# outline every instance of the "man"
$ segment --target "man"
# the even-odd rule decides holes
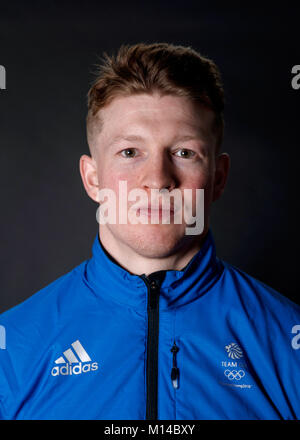
[[[144,419],[150,420],[211,419],[295,419],[300,417],[299,365],[297,326],[300,322],[300,308],[269,287],[216,257],[212,233],[209,227],[210,206],[223,193],[229,169],[229,155],[220,151],[223,135],[223,90],[219,71],[213,62],[189,48],[161,43],[122,46],[116,57],[105,56],[99,75],[89,91],[87,131],[91,156],[83,155],[80,160],[80,171],[86,192],[98,205],[99,232],[93,244],[93,257],[2,316],[0,322],[7,331],[6,349],[0,351],[0,414],[3,419]]]

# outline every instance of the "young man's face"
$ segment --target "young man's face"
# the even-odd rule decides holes
[[[112,189],[117,198],[116,224],[100,225],[100,238],[104,233],[106,237],[145,257],[154,258],[163,258],[178,252],[183,246],[187,246],[199,239],[199,235],[186,235],[186,224],[183,216],[181,224],[175,224],[172,211],[169,224],[163,224],[161,209],[159,213],[159,224],[151,224],[151,210],[142,202],[144,208],[135,213],[144,217],[144,222],[137,224],[119,224],[119,181],[126,181],[128,194],[133,189],[143,189],[148,196],[149,205],[151,205],[151,189],[161,190],[165,188],[169,191],[176,189],[181,192],[184,207],[184,189],[192,190],[193,198],[193,214],[196,215],[196,189],[204,189],[205,198],[204,209],[204,229],[200,235],[207,233],[210,206],[213,200],[219,197],[224,187],[228,169],[228,158],[224,154],[216,158],[215,151],[216,135],[212,130],[214,115],[212,111],[192,102],[186,98],[170,95],[166,96],[143,94],[114,98],[109,105],[99,111],[103,124],[101,131],[94,135],[92,150],[95,152],[91,161],[85,166],[82,158],[81,171],[87,193],[98,202],[97,190],[107,188]],[[137,205],[136,201],[128,201],[127,209]],[[145,225],[145,216],[149,221]],[[163,194],[158,200],[162,201]]]

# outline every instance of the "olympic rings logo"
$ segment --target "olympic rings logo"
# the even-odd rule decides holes
[[[238,380],[242,379],[245,375],[245,374],[244,370],[238,370],[240,371],[234,370],[231,371],[227,369],[224,372],[225,376],[230,380],[234,380],[234,379]]]

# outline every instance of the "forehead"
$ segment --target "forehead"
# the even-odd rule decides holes
[[[145,134],[148,130],[154,135],[159,133],[163,133],[167,136],[171,132],[177,131],[183,133],[193,135],[211,136],[211,128],[214,117],[213,111],[189,100],[188,98],[169,95],[162,96],[158,94],[140,94],[118,97],[113,99],[110,104],[101,109],[97,114],[102,122],[101,137],[108,138],[121,136],[130,130],[137,134]]]

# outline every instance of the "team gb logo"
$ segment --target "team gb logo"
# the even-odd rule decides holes
[[[230,345],[225,346],[225,348],[227,352],[229,358],[234,359],[238,359],[242,357],[243,357],[243,353],[241,349],[238,345],[239,344],[233,343],[228,344]]]

